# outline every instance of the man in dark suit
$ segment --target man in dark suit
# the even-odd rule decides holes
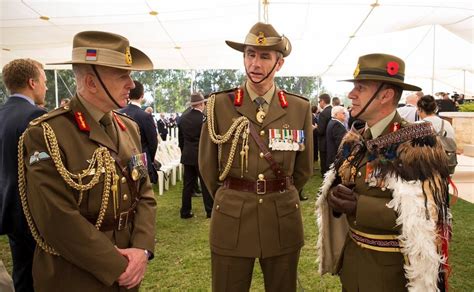
[[[322,111],[319,116],[317,131],[318,139],[318,144],[320,156],[321,174],[324,178],[324,174],[329,170],[329,165],[327,161],[326,129],[328,124],[331,119],[331,109],[332,109],[330,96],[325,93],[319,96],[319,105]]]
[[[158,178],[157,171],[154,165],[154,158],[157,150],[158,142],[156,127],[152,115],[141,109],[141,105],[144,97],[144,87],[140,82],[134,81],[136,87],[130,90],[130,102],[128,106],[120,110],[120,112],[124,113],[133,118],[138,124],[140,131],[142,150],[142,152],[146,153],[148,165],[147,163],[149,178],[152,183],[158,183]]]
[[[201,93],[193,93],[191,96],[191,100],[190,104],[193,109],[182,115],[180,119],[178,135],[179,146],[182,152],[181,157],[181,162],[184,166],[184,183],[182,195],[182,206],[180,212],[181,218],[186,219],[193,217],[191,199],[198,176],[201,183],[202,196],[207,218],[211,217],[212,208],[213,204],[213,200],[205,185],[203,184],[203,180],[199,171],[198,159],[199,147],[199,143],[202,125],[205,121],[205,117],[203,113],[205,106],[205,100]]]
[[[46,91],[46,78],[42,64],[30,59],[16,59],[5,65],[2,72],[3,80],[8,90],[11,94],[6,103],[0,106],[0,234],[7,234],[9,239],[13,262],[13,278],[16,291],[33,291],[32,268],[32,263],[35,246],[35,242],[31,235],[22,210],[20,200],[17,175],[18,171],[18,143],[20,135],[24,132],[30,121],[42,115],[47,112],[34,105],[44,102]]]
[[[334,161],[340,144],[343,138],[347,131],[344,124],[346,116],[346,110],[341,106],[334,106],[331,111],[332,118],[328,124],[326,133],[327,151],[327,164],[330,166]]]
[[[162,140],[165,141],[168,133],[167,124],[164,113],[162,113],[161,112],[160,117],[157,121],[157,124],[158,132]]]

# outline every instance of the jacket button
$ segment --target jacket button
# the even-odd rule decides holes
[[[126,194],[123,195],[123,200],[126,201],[128,200],[128,195]]]
[[[258,202],[261,204],[263,203],[263,199],[261,197]]]
[[[259,152],[261,153],[259,154],[260,158],[264,158],[264,153],[263,152]]]
[[[216,205],[216,210],[219,210],[220,208],[220,206],[218,205]]]
[[[358,177],[361,177],[362,175],[361,171],[360,173],[359,171],[357,174]]]
[[[299,205],[297,204],[295,204],[296,209],[300,208],[299,207]]]
[[[263,130],[261,131],[260,132],[260,136],[264,136],[265,135],[265,131]]]
[[[126,178],[124,177],[121,178],[121,183],[126,183]]]

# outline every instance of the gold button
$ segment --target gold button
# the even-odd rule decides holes
[[[258,202],[261,204],[262,202],[263,204],[263,199],[261,197]]]
[[[360,173],[359,171],[357,174],[358,177],[361,177],[362,175],[361,171]]]
[[[121,183],[126,183],[126,178],[124,177],[121,178]]]
[[[263,180],[264,179],[264,175],[263,174],[259,174],[258,177],[259,180]]]
[[[295,206],[297,210],[299,207],[299,205],[297,204]]]
[[[69,106],[64,106],[64,110],[69,110]]]
[[[259,152],[261,153],[259,154],[260,158],[264,158],[264,153],[263,152]]]
[[[44,118],[45,116],[45,118],[49,116],[50,115],[46,113],[46,114],[43,115]]]
[[[218,205],[216,205],[216,210],[219,210],[220,208],[220,206]]]
[[[124,201],[128,200],[128,195],[126,194],[123,195],[123,199]]]
[[[382,191],[386,191],[386,188],[384,187],[381,188]]]
[[[261,131],[260,132],[260,136],[264,136],[265,135],[265,131],[263,130]]]

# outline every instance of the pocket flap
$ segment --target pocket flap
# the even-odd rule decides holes
[[[285,216],[289,214],[298,210],[299,208],[299,202],[300,204],[298,197],[294,197],[294,198],[288,201],[289,200],[277,200],[275,201],[277,209],[278,216],[281,217]]]
[[[223,214],[236,218],[240,218],[243,205],[244,201],[238,198],[233,198],[229,196],[223,200],[216,201],[215,210],[216,211]]]

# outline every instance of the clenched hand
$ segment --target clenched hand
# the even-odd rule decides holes
[[[118,252],[124,256],[128,261],[128,265],[124,273],[121,274],[117,281],[118,281],[119,285],[130,289],[136,286],[140,283],[143,278],[146,271],[147,263],[148,260],[145,254],[143,249],[131,248],[123,249],[117,248]]]

